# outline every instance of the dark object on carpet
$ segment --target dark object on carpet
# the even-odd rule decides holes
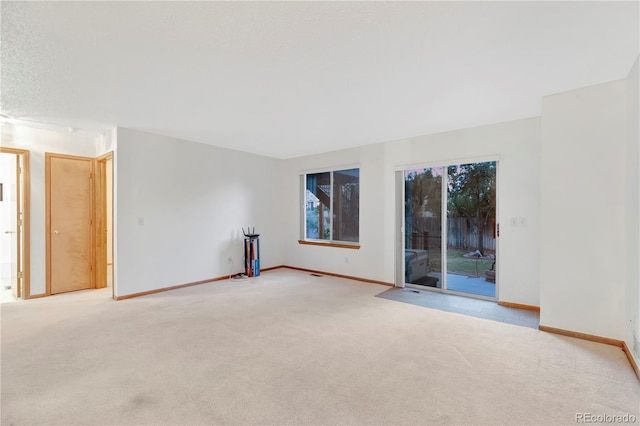
[[[494,261],[492,265],[490,270],[485,271],[485,277],[486,275],[485,281],[495,283],[496,278],[496,273],[495,268],[496,262]]]
[[[438,284],[439,279],[434,277],[430,277],[426,276],[427,277],[422,277],[414,281],[412,284],[422,285],[432,287],[437,287],[437,282]]]

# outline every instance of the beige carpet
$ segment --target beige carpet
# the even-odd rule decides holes
[[[374,297],[388,287],[329,277],[318,278],[299,271],[280,269],[244,282],[219,282],[118,302],[109,299],[110,289],[60,295],[49,298],[1,305],[1,424],[394,424],[575,424],[576,414],[612,415],[629,413],[639,418],[640,385],[620,348],[549,334],[528,328],[415,306]]]

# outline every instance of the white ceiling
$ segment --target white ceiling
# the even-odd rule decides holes
[[[541,96],[626,77],[639,51],[639,2],[174,2],[1,2],[1,111],[15,118],[99,132],[119,126],[281,158],[286,158],[402,138],[539,115]]]

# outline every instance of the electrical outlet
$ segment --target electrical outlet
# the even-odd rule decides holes
[[[518,218],[516,217],[511,217],[511,218],[510,222],[512,227],[518,227]]]
[[[142,217],[138,217],[138,225],[140,226],[144,226],[144,218]]]
[[[527,218],[525,217],[519,217],[518,219],[518,223],[520,227],[527,227]]]
[[[233,261],[232,257],[230,255],[228,258],[228,263],[232,263]]]
[[[349,257],[347,256],[345,256],[345,263],[348,264],[349,262]]]

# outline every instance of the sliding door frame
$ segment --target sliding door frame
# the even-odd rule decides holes
[[[500,177],[500,156],[490,156],[465,158],[435,162],[415,163],[395,167],[396,206],[395,210],[396,214],[395,227],[396,231],[395,246],[395,277],[394,286],[403,288],[407,286],[424,290],[494,301],[499,301],[499,292],[500,262],[496,262],[495,297],[490,297],[450,290],[447,287],[447,255],[448,219],[447,210],[448,192],[447,179],[449,166],[467,164],[489,162],[496,162],[496,259],[500,258],[499,227]],[[442,288],[433,288],[426,286],[417,286],[405,282],[405,264],[404,260],[405,242],[404,232],[406,228],[405,219],[405,170],[436,168],[443,168],[441,207],[442,211],[441,256],[442,269],[441,274]]]

